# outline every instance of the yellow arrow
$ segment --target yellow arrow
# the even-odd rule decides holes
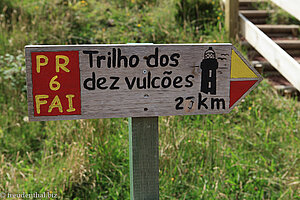
[[[231,78],[258,78],[257,76],[244,62],[236,53],[233,49],[232,51],[231,62]]]

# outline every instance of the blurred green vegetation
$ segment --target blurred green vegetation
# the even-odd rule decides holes
[[[7,53],[16,54],[16,50],[22,50],[26,44],[78,44],[101,43],[128,43],[141,42],[164,43],[201,42],[203,41],[214,40],[226,41],[224,29],[222,23],[224,17],[222,8],[218,0],[208,1],[200,1],[194,9],[193,4],[197,1],[179,1],[171,0],[157,1],[153,0],[149,1],[143,0],[98,1],[94,0],[84,1],[67,0],[39,1],[25,0],[21,1],[13,0],[5,0],[0,3],[1,36],[0,39],[0,54]]]

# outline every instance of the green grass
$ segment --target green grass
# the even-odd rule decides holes
[[[127,118],[39,122],[28,122],[26,90],[25,86],[24,57],[22,51],[25,44],[115,43],[140,42],[169,43],[192,42],[226,42],[222,9],[218,1],[199,1],[200,11],[203,5],[211,8],[210,12],[216,17],[212,19],[203,18],[195,13],[189,16],[183,14],[182,10],[194,10],[190,7],[181,8],[183,1],[176,0],[156,1],[134,0],[128,1],[75,1],[59,0],[51,1],[15,0],[11,1],[5,0],[0,2],[0,12],[5,15],[5,21],[1,21],[1,27],[0,49],[0,192],[21,193],[30,193],[50,191],[59,195],[60,199],[129,199],[129,164],[128,123]],[[300,134],[300,104],[297,100],[279,97],[265,79],[258,87],[245,98],[231,113],[224,115],[187,116],[159,117],[160,187],[160,199],[299,199],[300,175]],[[197,0],[188,0],[191,5]],[[197,24],[198,20],[205,24]]]
[[[0,22],[1,29],[0,44],[0,54],[7,53],[16,54],[16,50],[23,49],[26,44],[71,44],[104,43],[128,43],[141,42],[164,43],[174,43],[212,41],[224,41],[225,32],[222,23],[224,17],[224,13],[218,0],[209,1],[207,0],[188,0],[186,5],[182,7],[182,0],[166,0],[162,1],[150,0],[127,0],[101,1],[91,0],[87,1],[69,0],[59,0],[49,1],[41,0],[37,1],[27,0],[2,0],[0,4]],[[198,4],[199,10],[203,7],[201,12],[197,12],[193,9],[188,9],[196,2],[203,2]],[[182,13],[182,10],[192,11],[191,14]]]

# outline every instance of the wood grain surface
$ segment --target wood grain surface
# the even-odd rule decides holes
[[[130,172],[130,193],[131,199],[135,200],[152,199],[154,200],[159,199],[159,148],[158,117],[143,117],[139,118],[129,118],[129,138]]]

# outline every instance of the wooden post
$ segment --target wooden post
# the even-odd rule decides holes
[[[131,200],[138,200],[142,199],[145,200],[149,199],[154,200],[159,199],[159,154],[158,147],[159,143],[158,134],[158,117],[141,117],[139,118],[135,117],[133,118],[129,118],[129,146],[130,168],[130,192]]]
[[[238,32],[238,22],[239,24],[238,18],[239,0],[226,0],[225,7],[225,25],[227,32],[229,38],[234,40]]]

